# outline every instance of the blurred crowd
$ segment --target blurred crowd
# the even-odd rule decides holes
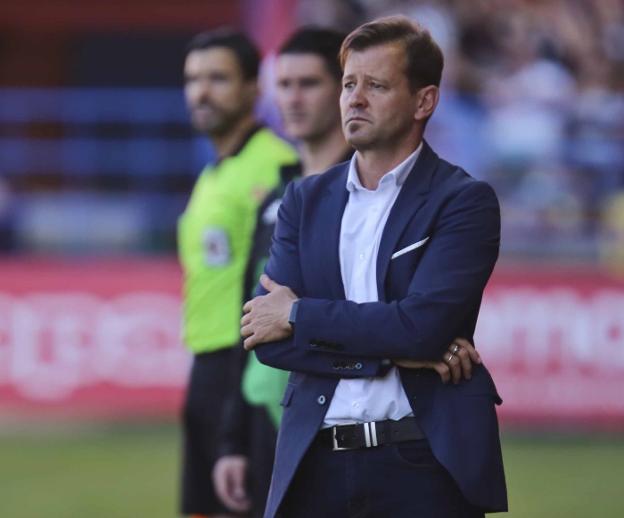
[[[443,48],[446,60],[442,102],[427,131],[433,147],[477,177],[491,182],[498,192],[503,212],[503,255],[522,258],[532,257],[592,261],[604,260],[614,265],[624,265],[624,3],[620,0],[441,0],[437,1],[369,0],[299,0],[297,12],[298,23],[326,25],[348,30],[364,20],[387,14],[403,13],[425,24]],[[12,177],[0,178],[0,248],[29,252],[29,241],[16,238],[11,209]],[[175,208],[158,213],[168,215],[170,222],[161,223],[159,247],[138,239],[137,250],[172,250],[174,241],[161,235],[174,236]],[[157,187],[165,197],[173,182],[168,179]],[[196,174],[198,161],[189,167],[188,175]],[[176,191],[186,191],[191,179],[187,177],[185,187]],[[124,244],[132,252],[132,245]]]
[[[555,0],[471,1],[447,0],[436,2],[386,2],[381,10],[377,2],[365,1],[367,17],[401,11],[424,23],[443,46],[446,59],[446,80],[442,113],[432,121],[430,140],[474,175],[486,179],[494,185],[501,200],[503,212],[503,250],[511,255],[565,258],[593,259],[601,255],[607,260],[622,263],[624,220],[624,2],[617,0]]]

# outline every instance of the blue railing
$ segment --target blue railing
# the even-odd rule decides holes
[[[181,89],[91,89],[69,88],[65,89],[0,89],[0,174],[12,176],[26,174],[60,174],[64,176],[123,174],[135,176],[174,174],[181,172],[196,172],[214,155],[206,139],[194,136],[189,129],[188,118]],[[28,135],[40,124],[48,124],[47,137]],[[109,136],[116,130],[121,133],[121,137]]]
[[[21,88],[0,90],[0,123],[30,124],[36,122],[57,121],[64,124],[96,124],[116,122],[124,122],[130,124],[152,124],[175,123],[186,124],[188,120],[181,89],[151,88],[147,89],[129,88],[80,88],[36,89]]]

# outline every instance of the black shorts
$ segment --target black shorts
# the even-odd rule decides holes
[[[187,389],[186,398],[183,410],[183,455],[181,501],[181,511],[183,515],[198,514],[215,514],[228,512],[215,494],[212,479],[212,472],[216,459],[217,434],[220,424],[228,381],[231,371],[231,361],[232,347],[213,352],[199,354],[194,357]]]

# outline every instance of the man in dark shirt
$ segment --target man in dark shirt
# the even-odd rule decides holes
[[[333,30],[314,28],[303,28],[292,35],[280,49],[276,64],[276,99],[287,135],[298,143],[299,164],[281,167],[281,182],[267,197],[258,210],[256,227],[245,277],[245,300],[250,299],[267,260],[278,209],[287,184],[297,177],[318,174],[334,164],[349,160],[354,150],[344,141],[338,107],[342,74],[337,55],[345,35]],[[235,511],[251,511],[252,516],[262,516],[270,482],[276,438],[281,412],[278,402],[286,383],[287,373],[259,364],[253,355],[247,355],[241,346],[234,370],[221,436],[220,450],[223,455],[216,464],[213,474],[216,491],[226,506]]]
[[[244,275],[254,228],[256,211],[262,199],[258,194],[268,192],[278,184],[280,167],[297,161],[296,151],[270,130],[259,125],[253,111],[258,92],[257,80],[260,56],[254,44],[244,34],[226,29],[217,29],[196,35],[189,44],[184,64],[185,95],[194,129],[212,141],[218,158],[216,163],[207,165],[198,177],[186,207],[178,222],[178,250],[183,273],[183,342],[193,356],[182,414],[183,434],[183,452],[180,513],[194,517],[221,516],[226,511],[212,489],[211,474],[217,452],[214,447],[223,409],[223,386],[227,384],[228,365],[239,341],[238,324]]]

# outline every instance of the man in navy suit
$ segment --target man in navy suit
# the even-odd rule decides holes
[[[495,405],[501,401],[487,369],[477,361],[472,367],[471,379],[446,385],[430,366],[441,359],[451,368],[471,362],[467,346],[452,339],[460,335],[472,340],[483,292],[499,253],[500,217],[498,201],[491,187],[438,157],[423,139],[426,124],[437,106],[444,56],[427,31],[401,16],[375,20],[354,30],[343,42],[340,56],[343,69],[343,85],[340,103],[344,135],[356,151],[352,160],[289,187],[280,208],[270,259],[261,282],[261,294],[245,304],[241,331],[246,349],[255,349],[260,361],[292,372],[282,401],[284,413],[278,440],[273,478],[265,517],[473,517],[508,509]]]

